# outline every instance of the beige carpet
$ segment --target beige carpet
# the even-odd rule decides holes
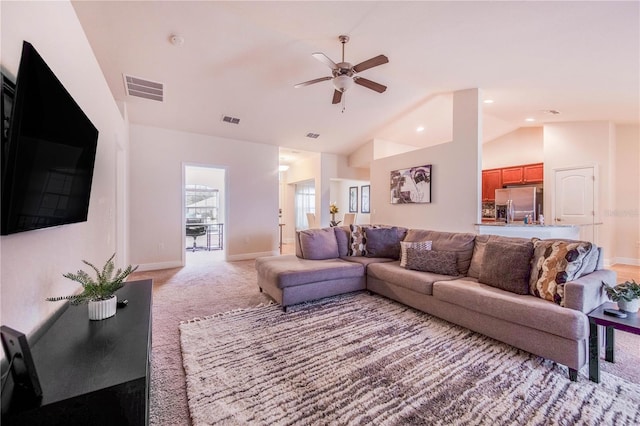
[[[640,421],[640,386],[604,372],[600,386],[581,376],[579,382],[571,382],[561,366],[382,297],[360,292],[331,298],[296,307],[285,313],[276,305],[239,310],[183,323],[180,329],[190,411],[194,425],[307,425],[311,424],[354,425],[382,424],[387,425],[423,424],[434,425],[548,425],[571,424],[594,425],[632,425]]]
[[[153,321],[153,334],[150,425],[190,425],[190,421],[186,395],[185,378],[180,350],[179,329],[180,322],[196,317],[204,317],[215,313],[256,306],[270,300],[263,294],[257,291],[254,261],[245,261],[228,263],[220,260],[211,260],[211,255],[220,258],[219,252],[199,252],[189,255],[187,267],[151,272],[135,272],[131,279],[153,278],[154,282]],[[616,332],[616,363],[601,362],[602,370],[623,377],[640,384],[640,336]]]

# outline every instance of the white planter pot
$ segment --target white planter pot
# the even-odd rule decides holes
[[[628,302],[624,300],[620,300],[617,302],[619,309],[628,312],[632,313],[637,312],[640,308],[640,299],[635,299],[630,302]]]
[[[113,297],[107,300],[97,301],[88,301],[88,314],[90,320],[101,320],[109,318],[115,315],[117,307],[117,296],[114,295]]]

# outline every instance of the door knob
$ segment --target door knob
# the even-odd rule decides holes
[[[562,219],[560,218],[556,218],[557,223],[558,222],[562,221]]]

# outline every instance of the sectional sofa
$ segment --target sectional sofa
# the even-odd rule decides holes
[[[615,283],[616,273],[603,268],[602,249],[589,242],[566,240],[543,240],[445,232],[388,226],[353,226],[305,230],[297,234],[296,255],[273,256],[256,259],[258,287],[285,308],[290,305],[354,291],[368,290],[508,344],[567,366],[571,380],[577,380],[577,371],[587,363],[589,327],[587,313],[606,301],[601,282]]]

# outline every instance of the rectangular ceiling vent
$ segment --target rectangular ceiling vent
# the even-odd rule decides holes
[[[222,117],[222,121],[227,123],[234,124],[239,124],[240,120],[239,118],[223,115]]]
[[[305,136],[309,138],[317,139],[320,135],[316,133],[309,133]]]
[[[163,102],[164,87],[163,83],[155,82],[123,74],[125,86],[125,90],[127,95]]]

